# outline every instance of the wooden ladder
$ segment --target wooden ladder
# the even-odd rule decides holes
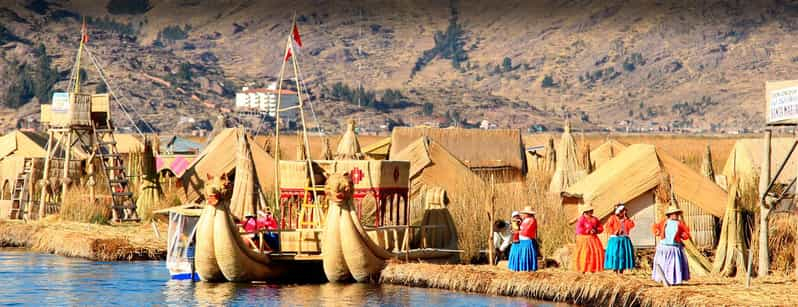
[[[111,195],[112,221],[117,222],[135,222],[140,220],[136,212],[136,206],[133,200],[133,194],[130,190],[129,180],[122,160],[117,149],[117,143],[113,133],[113,129],[110,124],[105,127],[99,128],[93,127],[95,146],[94,150],[95,156],[99,158],[101,162],[102,172],[106,177],[109,190]]]
[[[9,216],[10,219],[27,219],[27,208],[30,201],[30,197],[28,189],[33,167],[33,160],[30,158],[25,158],[23,162],[23,171],[19,173],[14,183],[12,194],[12,204]]]
[[[324,192],[324,186],[319,186],[313,187],[308,183],[304,189],[302,202],[300,206],[299,219],[299,228],[304,228],[316,229],[320,228],[324,223],[325,216],[318,199],[315,198],[310,201],[310,197],[315,194],[313,192]]]

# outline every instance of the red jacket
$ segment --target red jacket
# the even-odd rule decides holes
[[[622,221],[614,214],[609,217],[607,222],[605,223],[604,227],[608,234],[615,235],[619,234],[620,230],[624,227],[626,231],[627,236],[631,230],[631,229],[635,227],[635,223],[631,219],[627,218]]]
[[[578,218],[576,225],[576,235],[593,235],[589,231],[590,229],[594,229],[596,234],[603,233],[603,227],[600,222],[596,217],[587,217],[583,215]]]
[[[524,219],[521,225],[520,232],[520,236],[524,236],[529,238],[534,239],[536,238],[537,230],[537,222],[536,220],[533,216],[532,218],[528,218]]]
[[[688,240],[691,238],[690,234],[690,230],[688,226],[683,223],[683,221],[679,221],[678,228],[674,238],[674,242],[680,243],[684,240]],[[665,233],[664,229],[667,218],[660,222],[653,225],[652,229],[655,236],[661,239],[665,239]]]

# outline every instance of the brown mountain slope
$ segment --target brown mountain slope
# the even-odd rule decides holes
[[[271,1],[149,1],[151,8],[144,14],[110,16],[103,2],[80,0],[50,6],[43,16],[16,2],[5,6],[26,21],[14,22],[9,14],[0,14],[0,18],[17,36],[46,43],[60,70],[67,71],[75,50],[74,38],[80,26],[74,18],[54,19],[51,12],[64,10],[94,17],[107,16],[118,22],[134,25],[136,41],[126,41],[111,31],[92,27],[92,45],[107,62],[110,76],[132,97],[131,102],[150,121],[162,129],[175,128],[172,119],[182,116],[210,118],[218,111],[205,108],[200,101],[229,106],[233,100],[212,90],[211,82],[239,86],[276,77],[279,70],[285,38],[294,11],[299,15],[304,45],[300,52],[304,76],[314,94],[321,95],[315,102],[323,126],[336,129],[343,118],[355,114],[367,125],[382,124],[387,118],[413,125],[452,117],[475,123],[487,118],[502,127],[526,128],[533,124],[558,125],[561,118],[569,115],[583,127],[611,127],[626,119],[636,126],[720,127],[743,128],[763,125],[763,85],[766,80],[791,79],[798,69],[798,51],[794,51],[798,6],[776,2],[714,1],[695,2],[653,1],[504,1],[500,3],[481,1],[453,1],[458,21],[465,33],[461,42],[468,58],[455,69],[450,60],[436,58],[412,76],[413,67],[425,51],[435,47],[434,32],[445,31],[453,14],[447,1],[360,1],[302,1],[292,6],[287,3]],[[378,91],[398,88],[414,106],[385,112],[336,101],[322,94],[336,82]],[[166,80],[177,72],[181,63],[194,63],[198,81],[183,82],[182,92],[141,79],[143,72]],[[187,39],[153,47],[164,27],[190,25]],[[24,44],[2,50],[4,61],[25,56]],[[423,103],[433,104],[432,115],[422,115]],[[509,70],[501,67],[506,56],[513,62]],[[162,107],[174,103],[176,109]]]

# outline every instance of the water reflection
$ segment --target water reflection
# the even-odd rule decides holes
[[[396,286],[381,286],[370,284],[333,284],[289,285],[210,283],[169,280],[162,261],[106,263],[43,254],[31,253],[20,250],[0,250],[0,279],[4,283],[0,290],[0,305],[103,305],[139,306],[152,305],[183,306],[189,305],[276,306],[361,306],[365,305],[398,306],[519,306],[526,305],[539,306],[540,302],[516,298],[482,296],[455,292]]]

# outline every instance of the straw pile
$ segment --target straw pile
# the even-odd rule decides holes
[[[553,193],[559,193],[566,190],[570,186],[578,181],[586,175],[584,168],[580,165],[576,142],[570,132],[570,123],[566,121],[564,132],[562,135],[561,140],[557,149],[556,165],[555,170],[549,189]]]
[[[494,295],[515,296],[590,306],[697,306],[720,305],[766,305],[770,304],[791,305],[798,304],[798,295],[791,290],[797,283],[784,277],[770,277],[753,281],[751,288],[747,289],[737,280],[726,278],[696,277],[686,285],[666,288],[650,280],[650,274],[639,271],[621,276],[608,272],[592,274],[584,274],[553,269],[546,269],[535,272],[511,272],[501,267],[460,265],[437,265],[418,263],[390,263],[382,273],[381,282],[383,283],[471,292]]]
[[[346,131],[339,142],[334,158],[337,160],[359,160],[363,159],[363,156],[359,142],[355,133],[355,121],[350,119],[347,123],[347,127]]]
[[[716,182],[715,177],[715,173],[714,168],[712,164],[712,157],[711,150],[709,145],[707,145],[704,157],[702,161],[701,168],[701,174],[708,178],[713,182]]]
[[[321,159],[324,160],[332,160],[334,159],[329,140],[329,138],[325,137],[322,140],[322,144],[323,150]]]
[[[63,256],[85,258],[98,261],[113,261],[154,260],[165,259],[166,253],[166,245],[165,238],[157,239],[150,225],[128,225],[108,226],[70,222],[45,220],[33,223],[23,223],[15,221],[0,221],[0,247],[24,247],[40,252],[52,253]],[[162,234],[166,233],[166,227],[162,224],[159,230]]]
[[[554,171],[556,167],[556,150],[554,144],[554,139],[550,136],[547,141],[545,148],[545,156],[542,170],[546,173],[550,173]]]
[[[741,209],[738,203],[738,185],[735,179],[731,181],[726,210],[723,220],[720,237],[712,269],[712,273],[724,276],[731,276],[735,274],[742,275],[746,273],[746,259],[748,248],[746,244]]]
[[[237,156],[236,161],[235,175],[230,208],[230,213],[239,219],[242,219],[247,216],[255,216],[258,209],[258,198],[257,187],[255,178],[254,167],[250,149],[244,130],[238,130],[238,139],[236,153]]]
[[[160,209],[159,205],[163,196],[163,192],[160,185],[158,173],[156,167],[155,150],[153,141],[149,138],[145,138],[144,143],[144,150],[141,156],[141,164],[142,174],[138,197],[136,201],[136,209],[139,215],[143,220],[148,221],[153,218],[153,211]]]

